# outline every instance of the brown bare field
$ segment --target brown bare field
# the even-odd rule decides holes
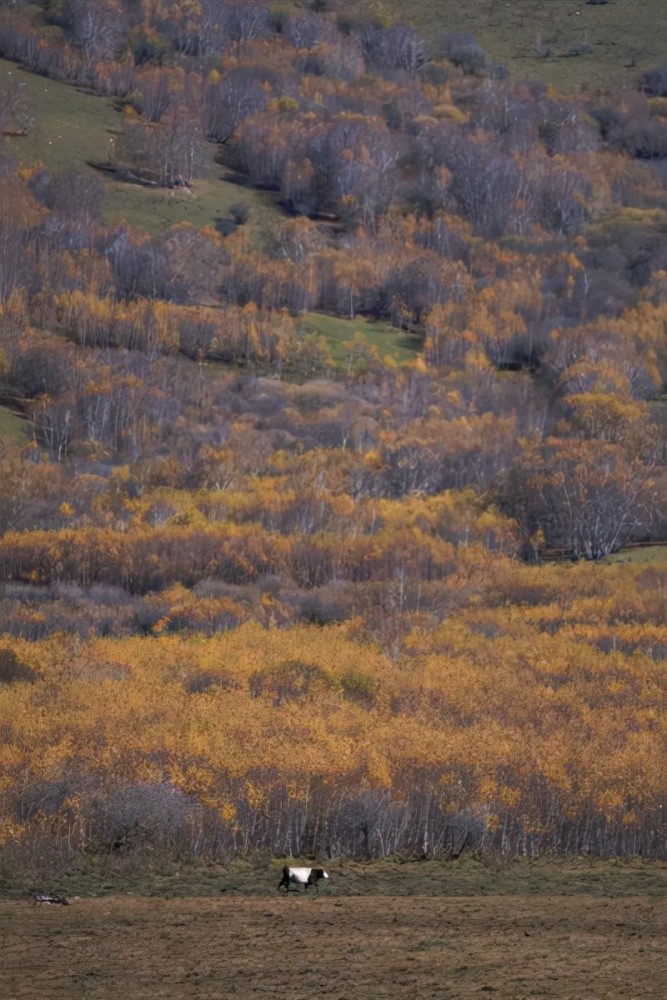
[[[573,1000],[640,1000],[667,997],[667,970],[664,868],[644,868],[637,879],[626,870],[573,878],[569,872],[558,893],[548,873],[541,893],[538,880],[533,886],[521,878],[510,892],[506,874],[487,871],[477,893],[460,894],[465,882],[453,880],[449,895],[446,871],[428,887],[426,871],[406,873],[397,870],[397,894],[383,894],[389,872],[385,867],[381,881],[351,868],[332,873],[331,884],[318,895],[299,893],[277,895],[274,869],[264,875],[264,889],[251,877],[250,894],[231,886],[221,895],[169,897],[121,894],[71,899],[70,906],[34,906],[27,897],[0,901],[0,997],[4,1000],[161,1000],[283,997],[292,998],[399,998],[466,998],[489,994],[501,1000],[549,997]]]

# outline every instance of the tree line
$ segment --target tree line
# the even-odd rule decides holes
[[[3,640],[0,663],[4,774],[1,865],[25,864],[38,852],[50,864],[68,864],[85,853],[119,857],[167,856],[224,858],[258,852],[370,857],[394,855],[448,857],[467,845],[476,850],[533,856],[543,852],[658,857],[664,849],[664,759],[663,668],[667,639],[659,591],[664,572],[619,564],[592,574],[589,565],[535,568],[497,557],[486,561],[487,590],[459,588],[446,617],[434,607],[411,614],[421,622],[405,639],[404,654],[397,659],[378,645],[368,617],[337,625],[263,626],[254,621],[205,641],[196,633],[171,635],[165,621],[154,626],[152,638],[81,639],[61,633],[38,642]],[[396,616],[385,608],[387,624]]]

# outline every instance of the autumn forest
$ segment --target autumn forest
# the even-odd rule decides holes
[[[87,857],[227,859],[240,856],[448,858],[466,849],[508,857],[549,853],[664,858],[666,841],[667,479],[667,62],[638,69],[632,87],[562,93],[541,80],[516,77],[469,33],[443,28],[426,38],[408,23],[348,11],[354,4],[143,0],[0,1],[0,871],[64,866]],[[117,125],[100,133],[96,153],[56,163],[30,145],[66,120],[68,95],[83,96]],[[136,199],[161,197],[177,222],[112,210],[127,191]],[[62,100],[62,119],[45,119],[35,93]],[[213,196],[226,206],[193,223],[186,214]]]

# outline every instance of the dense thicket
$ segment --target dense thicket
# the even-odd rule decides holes
[[[271,190],[285,213],[261,242],[251,236],[241,193],[229,224],[218,229],[176,225],[156,235],[105,222],[103,176],[83,167],[59,174],[0,152],[0,371],[4,399],[21,408],[28,432],[20,443],[2,437],[0,460],[0,838],[5,862],[161,846],[200,856],[257,850],[380,856],[396,852],[455,853],[466,843],[507,852],[570,851],[655,855],[663,849],[665,569],[593,565],[630,542],[663,542],[666,534],[667,196],[656,165],[667,155],[667,122],[659,67],[630,92],[566,99],[534,82],[512,82],[468,36],[448,35],[431,46],[407,26],[355,22],[314,10],[279,15],[258,3],[124,4],[103,0],[66,0],[1,10],[0,53],[40,72],[118,99],[125,112],[110,168],[129,181],[190,189],[214,151],[236,183]],[[415,361],[398,365],[356,337],[334,361],[326,341],[305,334],[302,313],[310,310],[387,320],[413,338]],[[16,136],[40,114],[9,84],[1,83],[0,125]]]

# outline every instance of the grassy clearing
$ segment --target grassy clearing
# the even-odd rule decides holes
[[[354,342],[360,342],[376,349],[381,358],[391,357],[398,363],[413,360],[421,348],[421,338],[412,337],[386,323],[370,321],[362,317],[347,319],[316,313],[305,313],[301,320],[301,327],[304,333],[319,335],[325,339],[333,360],[341,365],[354,364],[355,357]]]
[[[197,180],[193,184],[191,194],[185,191],[147,188],[137,185],[109,182],[108,206],[105,215],[109,223],[129,222],[149,232],[157,231],[179,222],[187,222],[198,228],[214,224],[216,219],[229,218],[229,208],[236,202],[242,201],[251,204],[251,214],[247,224],[255,236],[262,239],[275,223],[285,216],[268,193],[241,187],[215,176],[215,172],[222,173],[222,168],[212,168],[211,175]]]
[[[667,568],[667,545],[657,545],[651,545],[631,546],[609,556],[603,561],[607,563],[617,563],[630,564],[644,566],[654,566],[657,568]]]
[[[18,444],[25,444],[30,438],[28,423],[25,419],[12,410],[4,406],[0,406],[0,438],[9,440]]]
[[[490,58],[506,66],[514,79],[538,79],[551,84],[562,93],[603,90],[635,85],[642,72],[664,59],[667,51],[667,19],[664,0],[611,0],[606,4],[589,4],[584,0],[467,0],[466,4],[458,0],[358,0],[356,7],[369,15],[383,13],[410,22],[429,39],[444,31],[464,30],[473,33]],[[567,54],[575,44],[584,41],[592,46],[591,53],[574,57]],[[541,59],[535,55],[538,47],[551,53]]]
[[[583,858],[546,858],[498,862],[465,855],[455,861],[444,862],[428,861],[401,862],[393,860],[374,862],[330,861],[325,864],[330,878],[319,894],[328,897],[366,896],[425,897],[516,895],[577,895],[622,897],[640,894],[667,897],[667,865],[659,862],[610,860]],[[228,864],[200,863],[166,864],[160,867],[143,859],[90,858],[48,878],[48,888],[70,897],[86,898],[119,895],[171,898],[193,898],[230,894],[246,897],[274,897],[284,860],[237,860]],[[43,887],[43,876],[36,872],[0,877],[0,896],[23,900]],[[306,858],[301,864],[314,864]]]
[[[110,100],[86,94],[68,85],[26,72],[11,62],[0,60],[0,81],[17,80],[22,94],[36,118],[36,126],[28,136],[8,137],[8,145],[21,162],[27,165],[42,164],[50,170],[62,170],[74,167],[83,168],[87,161],[105,159],[111,140],[122,127],[122,115],[115,110]]]

